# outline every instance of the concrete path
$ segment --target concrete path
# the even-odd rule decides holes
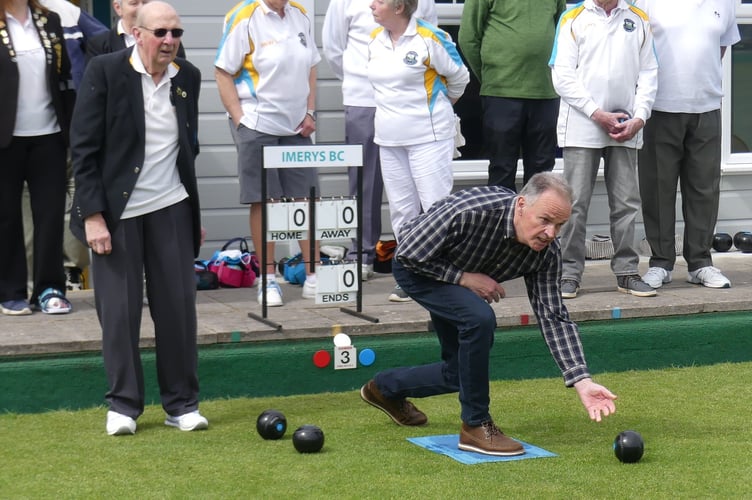
[[[198,292],[198,335],[200,344],[287,340],[324,337],[340,331],[352,336],[425,332],[430,329],[428,313],[413,302],[393,303],[386,300],[394,285],[392,275],[378,274],[363,285],[362,313],[377,321],[371,321],[342,311],[340,306],[315,305],[313,300],[301,299],[301,287],[284,284],[285,306],[267,309],[267,320],[282,326],[279,330],[265,323],[249,317],[248,313],[262,315],[261,307],[256,303],[256,289],[224,289]],[[679,257],[674,273],[674,281],[658,290],[658,297],[640,298],[618,292],[608,261],[587,261],[579,297],[565,301],[572,317],[577,321],[659,316],[724,311],[752,310],[752,255],[735,252],[714,254],[715,264],[733,281],[730,289],[710,289],[686,283],[686,263]],[[30,316],[13,317],[0,315],[0,356],[23,356],[92,351],[99,351],[101,347],[101,333],[95,312],[93,290],[84,290],[68,294],[75,310],[70,314],[58,316],[45,315],[37,312]],[[499,327],[535,323],[522,280],[518,279],[504,284],[508,296],[494,306]],[[145,305],[142,323],[142,347],[153,347],[153,326]],[[647,271],[647,258],[640,262],[640,273]],[[356,303],[346,304],[347,309],[356,311]]]

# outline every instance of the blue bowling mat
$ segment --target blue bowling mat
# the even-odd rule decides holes
[[[432,452],[447,456],[463,464],[474,464],[492,462],[510,461],[537,458],[555,457],[558,455],[543,449],[518,440],[523,445],[525,452],[524,454],[515,456],[495,456],[465,451],[458,449],[459,434],[451,434],[449,435],[441,435],[412,438],[407,438],[407,440]]]

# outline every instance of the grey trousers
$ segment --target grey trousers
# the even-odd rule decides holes
[[[614,246],[614,255],[611,260],[611,268],[616,276],[636,274],[638,270],[639,256],[635,247],[635,221],[640,205],[636,166],[637,149],[622,147],[608,147],[601,149],[568,147],[563,149],[564,169],[564,176],[574,191],[575,197],[571,217],[562,229],[561,234],[563,260],[562,279],[570,279],[580,283],[584,269],[587,218],[600,160],[604,159],[604,174],[609,206],[609,217],[611,238]]]
[[[683,256],[687,263],[689,272],[712,265],[711,248],[718,214],[720,190],[721,134],[721,115],[720,110],[697,114],[653,112],[644,129],[644,146],[639,155],[639,181],[646,238],[652,250],[649,266],[673,270],[676,258],[675,239],[677,183],[681,190],[681,205],[684,222],[683,245]]]
[[[365,107],[345,106],[345,122],[346,144],[363,144],[364,162],[362,168],[352,167],[348,169],[349,185],[349,194],[354,197],[357,193],[357,172],[361,169],[363,184],[362,219],[363,223],[362,232],[362,253],[363,263],[372,264],[374,259],[375,247],[381,236],[382,226],[381,222],[382,218],[383,183],[380,164],[379,147],[374,144],[374,123],[375,107]],[[357,240],[353,240],[350,251],[350,258],[355,258],[357,254]]]
[[[178,416],[198,409],[199,388],[197,371],[198,355],[196,332],[197,328],[192,216],[188,202],[184,201],[143,216],[122,220],[112,234],[113,251],[110,255],[92,254],[92,270],[96,308],[102,330],[104,363],[109,389],[106,396],[110,409],[135,419],[142,414],[145,403],[144,378],[140,354],[139,343],[143,304],[143,281],[145,272],[149,311],[154,324],[157,373],[162,406],[168,414]]]

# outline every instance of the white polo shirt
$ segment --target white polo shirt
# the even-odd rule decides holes
[[[225,17],[224,27],[215,62],[215,66],[233,75],[243,114],[241,123],[251,129],[268,134],[280,136],[296,135],[299,126],[305,117],[307,109],[307,100],[310,92],[309,83],[310,71],[320,60],[310,20],[304,8],[295,2],[289,2],[285,7],[285,14],[282,18],[261,0],[245,0],[234,7]]]
[[[16,55],[16,63],[19,75],[17,106],[15,110],[7,110],[16,113],[13,135],[29,137],[40,136],[55,133],[61,130],[58,123],[56,114],[48,87],[46,53],[40,40],[40,35],[34,25],[34,21],[31,11],[28,7],[26,21],[22,24],[9,13],[6,14],[9,37]]]
[[[721,47],[731,46],[741,40],[736,20],[736,0],[636,0],[634,4],[647,13],[652,24],[659,65],[658,80],[658,91],[654,105],[654,110],[678,113],[701,113],[720,109],[722,96],[722,67],[720,53]]]
[[[560,147],[600,148],[609,146],[642,147],[642,132],[637,133],[631,140],[621,143],[610,138],[606,131],[589,117],[598,109],[608,112],[622,109],[646,122],[650,116],[656,92],[658,66],[653,45],[653,36],[648,18],[644,12],[621,0],[609,15],[592,0],[586,0],[564,12],[560,19],[549,65],[552,69],[552,78],[556,92],[561,96],[560,109],[557,124],[557,139]]]
[[[370,6],[370,0],[331,0],[326,15],[322,31],[322,42],[324,56],[338,79],[342,80],[342,88],[343,104],[347,106],[375,107],[374,94],[366,70],[368,55],[368,44],[371,39],[371,33],[380,26],[375,22]],[[429,24],[438,25],[437,15],[434,0],[419,0],[414,17],[426,20]]]
[[[179,67],[174,63],[168,65],[167,72],[157,85],[147,72],[136,47],[133,47],[130,61],[133,69],[141,75],[145,124],[145,148],[144,163],[140,168],[136,182],[122,215],[121,220],[144,215],[174,205],[189,196],[181,181],[177,167],[179,148],[178,141],[179,137],[176,113],[170,99],[171,79],[178,73]]]
[[[120,19],[117,24],[117,33],[122,36],[126,47],[131,47],[136,44],[136,40],[133,34],[126,31],[125,30],[122,19]]]
[[[421,144],[454,138],[456,132],[453,106],[451,100],[461,97],[469,80],[469,73],[449,35],[438,28],[413,16],[394,49],[388,31],[382,28],[376,30],[369,45],[368,77],[375,90],[376,111],[374,124],[375,130],[374,142],[381,146],[404,146]]]

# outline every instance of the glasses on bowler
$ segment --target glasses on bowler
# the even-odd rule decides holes
[[[176,28],[170,29],[162,28],[152,29],[142,26],[139,27],[153,33],[156,38],[164,38],[169,31],[173,38],[180,38],[184,33],[184,29],[180,28]]]

